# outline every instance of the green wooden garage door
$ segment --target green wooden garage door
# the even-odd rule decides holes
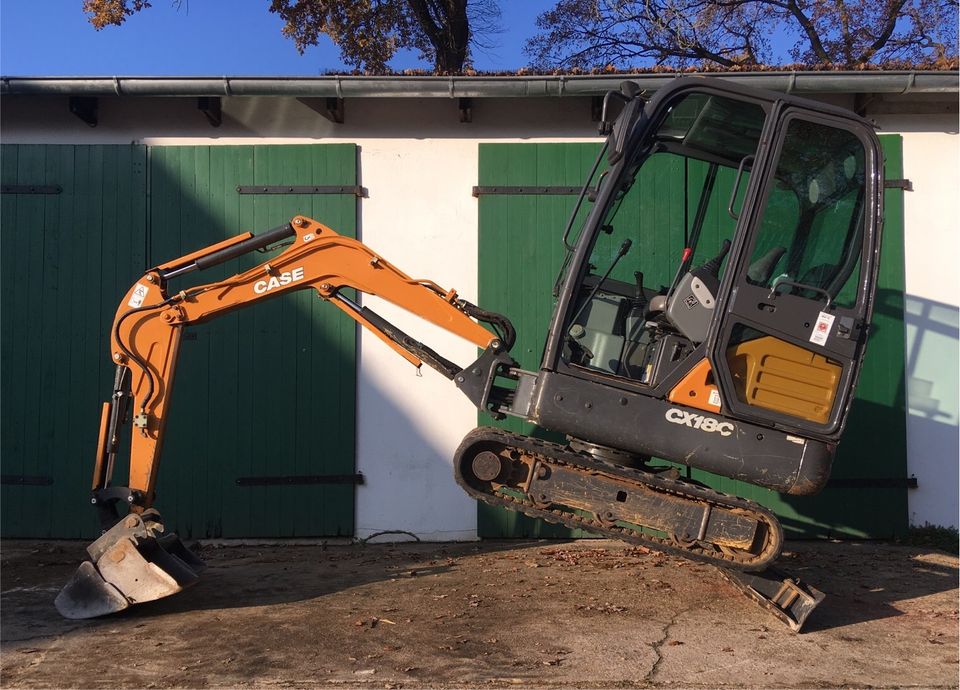
[[[844,439],[839,448],[830,484],[818,497],[784,497],[769,490],[692,469],[691,476],[721,490],[750,498],[774,509],[790,536],[840,536],[880,538],[903,534],[907,527],[906,450],[904,376],[902,190],[886,190],[886,219],[877,306],[867,357]],[[538,369],[553,302],[551,291],[564,252],[559,238],[576,196],[492,194],[479,197],[479,304],[510,316],[520,334],[513,353],[524,369]],[[594,144],[480,144],[479,158],[480,186],[578,186],[589,171],[599,147]],[[645,272],[659,261],[660,269],[669,273],[683,247],[671,245],[667,238],[681,238],[685,211],[692,217],[698,199],[683,200],[683,175],[702,174],[696,169],[683,170],[674,162],[660,170],[646,170],[650,180],[626,201],[620,212],[655,217],[664,234],[640,240]],[[583,536],[506,510],[478,505],[478,530],[481,537],[532,536]],[[886,177],[902,177],[901,139],[897,135],[881,136],[886,156]],[[714,200],[728,198],[732,178],[721,171]],[[550,437],[547,433],[514,419],[501,424],[514,430]],[[720,228],[727,212],[716,203],[710,211]],[[720,241],[705,234],[700,240],[705,255]],[[654,285],[658,277],[648,273],[646,282]],[[667,285],[673,276],[665,274],[659,281]],[[489,418],[480,415],[480,424],[490,424]]]
[[[88,499],[101,402],[108,398],[113,368],[109,361],[109,328],[120,297],[145,266],[144,243],[146,228],[146,149],[138,146],[4,145],[0,151],[3,191],[0,207],[0,338],[0,469],[0,528],[7,537],[76,537],[93,535],[99,530]]]
[[[239,194],[238,185],[356,185],[356,150],[354,145],[169,147],[3,146],[3,185],[60,185],[60,194],[3,194],[2,231],[3,424],[2,431],[3,496],[2,529],[4,536],[89,537],[98,531],[87,497],[101,399],[107,397],[112,378],[107,335],[119,296],[145,268],[240,232],[269,230],[299,213],[313,216],[345,235],[355,236],[357,201],[353,194]],[[349,478],[355,471],[355,326],[339,312],[302,292],[252,307],[186,331],[158,487],[157,505],[173,529],[188,537],[267,537],[351,535],[354,517],[352,483],[329,483],[330,477]],[[261,262],[263,256],[254,254],[170,284],[172,288],[218,279]]]

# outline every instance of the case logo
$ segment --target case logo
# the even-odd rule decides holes
[[[276,276],[272,276],[267,280],[261,280],[254,283],[253,288],[255,293],[262,294],[270,291],[276,288],[287,285],[304,279],[304,271],[303,267],[297,267],[288,272],[284,272]]]
[[[667,421],[673,423],[690,427],[694,429],[709,433],[715,432],[723,436],[727,436],[731,435],[735,428],[734,424],[727,422],[721,422],[717,419],[689,412],[676,408],[671,408],[666,412],[665,417]]]

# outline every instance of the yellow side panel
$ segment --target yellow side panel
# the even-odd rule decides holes
[[[737,397],[745,403],[822,424],[829,420],[842,370],[840,365],[818,354],[771,336],[765,336],[727,348],[727,360],[733,376]]]

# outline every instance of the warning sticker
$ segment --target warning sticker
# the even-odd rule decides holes
[[[134,308],[139,308],[143,303],[149,291],[149,287],[139,283],[137,283],[134,289],[131,297],[128,302],[128,306]]]
[[[815,324],[809,340],[813,343],[821,346],[825,344],[827,340],[835,319],[834,315],[823,312],[820,312],[817,320]]]
[[[719,393],[717,389],[711,389],[709,393],[708,404],[715,407],[720,408],[721,406],[721,398]]]

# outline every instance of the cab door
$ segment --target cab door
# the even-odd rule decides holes
[[[865,123],[791,107],[779,111],[771,149],[753,193],[744,206],[735,267],[719,310],[722,320],[709,341],[712,363],[718,378],[726,414],[793,430],[808,436],[834,440],[841,433],[862,359],[877,273],[882,192],[882,159],[878,140]]]

